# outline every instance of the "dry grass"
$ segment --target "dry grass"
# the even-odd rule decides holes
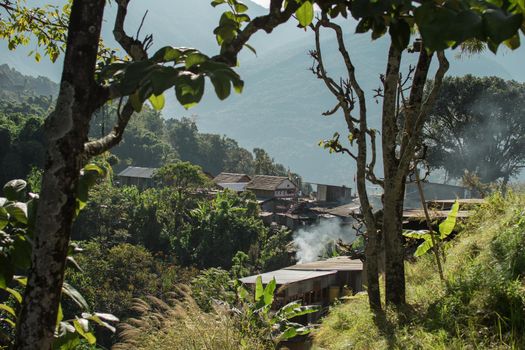
[[[237,350],[242,349],[265,350],[264,344],[255,339],[244,336],[239,332],[234,319],[227,311],[218,306],[211,313],[206,313],[201,310],[192,298],[186,286],[181,286],[175,292],[168,296],[168,303],[154,297],[149,297],[145,300],[135,300],[133,309],[138,314],[137,318],[130,319],[119,327],[119,335],[120,343],[113,346],[112,350],[126,350],[130,349],[143,350],[174,350]]]

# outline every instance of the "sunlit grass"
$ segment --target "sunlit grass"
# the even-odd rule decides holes
[[[376,317],[369,311],[366,294],[356,296],[333,308],[314,336],[314,349],[524,349],[525,309],[525,214],[525,194],[509,193],[506,199],[497,194],[491,197],[462,228],[460,234],[446,246],[446,260],[444,264],[446,283],[440,281],[433,255],[427,254],[414,263],[406,263],[407,289],[407,307],[400,310],[387,310]]]

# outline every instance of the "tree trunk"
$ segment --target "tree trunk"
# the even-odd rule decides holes
[[[83,159],[84,143],[87,139],[90,118],[97,105],[96,86],[94,78],[100,32],[105,4],[105,0],[75,0],[72,7],[68,31],[68,38],[60,89],[55,109],[46,122],[45,127],[47,142],[46,162],[44,170],[41,194],[37,214],[31,264],[21,312],[17,325],[15,349],[51,349],[55,329],[72,223],[75,215],[76,201],[76,188]]]
[[[367,240],[365,249],[366,265],[367,290],[370,307],[371,309],[376,311],[381,310],[381,304],[379,282],[378,250],[378,234],[375,222],[371,224],[366,224],[367,230]]]
[[[404,255],[401,235],[402,231],[402,215],[404,190],[406,179],[399,176],[399,160],[397,156],[397,148],[398,130],[397,119],[398,88],[401,57],[401,52],[392,42],[388,54],[388,60],[384,83],[384,96],[382,116],[382,139],[384,182],[383,222],[382,231],[385,253],[385,299],[387,304],[399,305],[405,303]]]
[[[385,299],[387,304],[400,305],[405,304],[405,282],[404,259],[404,250],[402,234],[402,216],[405,186],[406,179],[403,179],[401,185],[398,183],[389,183],[385,182],[384,197],[383,235],[385,250]]]

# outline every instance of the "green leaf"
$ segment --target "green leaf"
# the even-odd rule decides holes
[[[23,200],[25,195],[25,191],[27,187],[27,182],[23,180],[19,179],[15,179],[8,182],[4,185],[3,190],[4,194],[8,200],[13,201],[19,201]]]
[[[6,323],[13,328],[16,328],[16,323],[13,321],[7,318],[0,318],[0,322],[4,322]]]
[[[422,239],[426,240],[427,239],[432,239],[428,230],[419,230],[417,231],[407,231],[403,232],[403,236],[408,238],[415,239]]]
[[[243,300],[248,300],[250,294],[249,293],[246,288],[245,289],[242,285],[237,288],[237,293],[240,299]]]
[[[9,215],[6,209],[2,207],[0,207],[0,230],[4,229],[7,225],[9,221]]]
[[[306,27],[311,24],[314,17],[314,11],[312,2],[308,1],[306,1],[296,10],[295,14],[299,22],[300,26],[305,27]]]
[[[96,338],[90,331],[89,333],[88,321],[84,319],[75,319],[73,322],[74,326],[76,330],[81,336],[87,340],[89,344],[95,344],[96,342]]]
[[[13,236],[13,248],[14,250],[11,259],[14,266],[16,268],[24,270],[28,269],[30,267],[32,246],[28,239],[24,235],[18,234]]]
[[[459,211],[459,202],[456,200],[452,207],[450,212],[445,220],[439,225],[440,239],[444,239],[445,238],[452,233],[456,224],[458,211]]]
[[[10,217],[15,219],[18,222],[24,224],[24,225],[28,223],[27,207],[27,203],[17,202],[12,202],[5,206],[4,205],[5,210],[9,213]]]
[[[196,49],[188,48],[177,48],[169,46],[165,46],[157,51],[151,58],[152,61],[161,63],[174,61],[176,64],[180,58],[186,54],[198,51]]]
[[[118,88],[122,95],[126,96],[135,93],[142,84],[143,80],[151,73],[159,68],[154,62],[147,60],[149,61],[141,61],[130,63],[124,71],[123,75],[118,86]]]
[[[136,112],[140,112],[142,110],[143,102],[140,98],[138,91],[136,91],[136,92],[129,96],[129,100],[131,104],[131,105]]]
[[[11,307],[5,304],[0,304],[0,310],[2,310],[8,313],[16,318],[16,315],[15,310]]]
[[[256,280],[255,297],[255,301],[257,302],[262,298],[264,294],[264,290],[262,282],[262,278],[261,276],[257,276]]]
[[[150,82],[153,92],[153,94],[157,96],[160,95],[175,85],[177,77],[179,76],[180,69],[176,69],[172,67],[159,67],[158,69],[151,73],[150,78]]]
[[[274,294],[276,287],[276,283],[275,276],[266,286],[264,290],[264,301],[265,305],[271,306],[273,302],[274,298]]]
[[[212,6],[215,7],[226,2],[226,0],[213,0],[211,3]]]
[[[278,339],[281,341],[287,340],[297,336],[297,331],[295,327],[288,327],[286,330],[279,335]]]
[[[220,100],[223,100],[229,96],[231,92],[231,86],[230,81],[226,75],[222,74],[214,74],[210,76],[210,79],[214,87],[215,92],[217,96]]]
[[[415,257],[419,257],[423,255],[429,251],[433,246],[432,240],[430,239],[428,239],[418,246],[414,254]]]
[[[176,95],[177,99],[181,104],[184,108],[188,109],[194,106],[200,102],[204,92],[204,77],[200,75],[194,74],[190,72],[182,72],[177,78],[175,88]]]
[[[8,288],[4,288],[4,290],[13,296],[20,305],[22,302],[22,296],[17,290],[10,288],[6,287]]]
[[[149,97],[149,101],[154,109],[159,111],[163,109],[165,105],[165,99],[163,94],[157,96],[156,95],[152,95]]]
[[[87,203],[89,190],[96,182],[100,178],[102,178],[105,174],[103,169],[94,164],[88,164],[82,169],[78,184],[76,194],[77,198],[77,216],[79,211],[83,209]]]
[[[56,325],[59,326],[63,319],[63,311],[61,303],[59,303],[59,305],[58,309]]]
[[[277,311],[276,317],[282,320],[288,320],[293,318],[307,314],[318,312],[320,309],[320,307],[315,305],[307,306],[302,306],[299,302],[295,301],[287,304]]]
[[[410,27],[407,22],[403,20],[400,20],[390,26],[389,31],[391,38],[393,44],[402,52],[408,45],[410,41],[411,31]]]
[[[248,10],[248,6],[240,2],[236,2],[234,8],[235,6],[235,11],[238,13],[243,13],[247,11]]]
[[[195,52],[188,55],[185,60],[185,64],[186,68],[191,68],[191,67],[205,62],[209,60],[209,57],[199,52]]]
[[[516,35],[523,21],[523,16],[520,14],[506,14],[502,9],[496,8],[498,9],[488,9],[483,14],[483,23],[487,36],[497,45],[506,40]]]
[[[22,286],[26,287],[27,283],[27,277],[23,276],[20,276],[16,275],[18,276],[13,276],[13,279]]]
[[[70,298],[80,307],[84,310],[89,310],[89,306],[84,298],[75,288],[68,284],[68,283],[64,282],[62,288],[62,292],[68,296]]]
[[[244,44],[244,47],[248,48],[252,53],[254,53],[255,56],[257,56],[257,54],[256,49],[252,46],[248,44]]]

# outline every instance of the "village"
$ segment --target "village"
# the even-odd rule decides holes
[[[340,227],[342,231],[353,232],[350,236],[357,239],[360,214],[359,200],[351,188],[346,186],[315,183],[309,183],[313,189],[309,194],[302,193],[298,185],[285,176],[254,175],[222,172],[215,176],[205,172],[206,176],[214,183],[214,188],[207,195],[212,196],[223,190],[238,192],[248,191],[254,193],[260,209],[259,215],[264,224],[271,228],[285,227],[294,232],[323,223],[331,222]],[[305,304],[322,306],[324,310],[338,298],[364,291],[366,262],[363,255],[354,256],[340,256],[323,259],[319,257],[312,261],[300,261],[295,265],[257,275],[240,278],[241,282],[254,289],[257,277],[261,276],[264,286],[275,278],[278,289],[278,293],[273,308],[277,309],[290,302],[298,300]],[[428,182],[421,182],[424,197],[431,217],[437,224],[446,218],[454,202],[459,201],[460,207],[457,218],[468,218],[471,209],[483,202],[478,192],[461,186]],[[416,182],[408,182],[406,187],[403,216],[403,228],[409,230],[419,230],[427,228],[419,190]],[[117,175],[119,183],[123,185],[134,185],[142,189],[155,186],[154,177],[156,168],[133,167],[129,166]],[[379,193],[371,198],[376,211],[381,210],[381,194]],[[302,320],[305,324],[314,321],[324,314],[320,313],[307,316]],[[339,243],[349,245],[353,242],[343,242],[340,237]]]

